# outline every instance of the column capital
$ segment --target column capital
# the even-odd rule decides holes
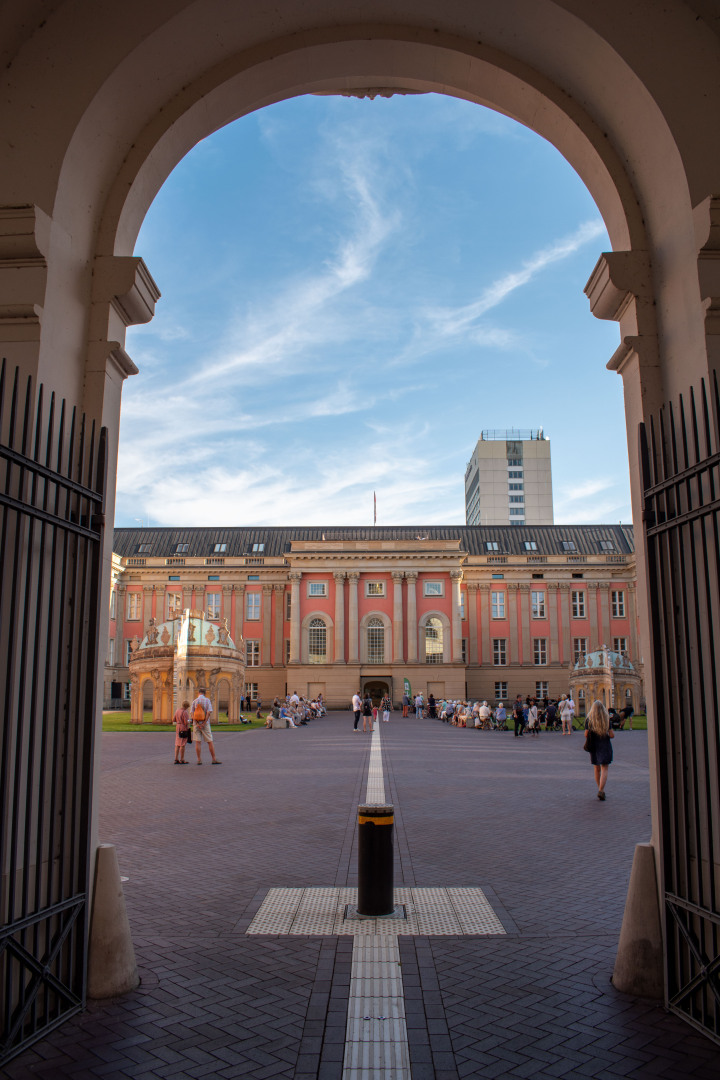
[[[574,587],[574,583],[568,582],[557,582],[556,587],[558,590],[565,591],[569,591]]]
[[[118,582],[115,587],[118,593],[122,593],[126,591],[128,585],[124,582]]]
[[[453,581],[461,581],[463,578],[463,569],[454,569],[450,571],[450,576]]]
[[[333,576],[334,580],[340,582],[345,580],[346,576],[346,571],[334,571]]]
[[[418,578],[418,571],[406,571],[405,574],[406,579],[410,582],[416,582]]]
[[[147,585],[149,584],[146,584],[142,586],[143,590],[143,592],[148,593],[152,593],[155,589],[155,585],[153,584]]]
[[[302,577],[302,571],[293,570],[288,572],[288,578],[293,582],[299,582]]]
[[[507,582],[506,585],[507,589],[513,591],[517,590],[520,587],[518,582]]]
[[[280,593],[285,591],[285,582],[277,582],[272,585],[273,590]]]
[[[272,584],[267,583],[269,584],[263,584],[262,587],[262,592],[265,594],[271,594],[273,588]]]
[[[350,582],[355,584],[359,581],[360,573],[357,571],[351,571],[347,573],[347,577]]]
[[[404,571],[392,571],[391,574],[392,580],[396,582],[401,582],[404,577]]]
[[[479,582],[475,581],[469,581],[466,583],[469,591],[477,591],[481,587]]]
[[[222,587],[222,591],[224,595],[229,595],[232,593],[233,587],[232,585],[223,585]]]

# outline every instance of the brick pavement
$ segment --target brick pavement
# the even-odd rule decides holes
[[[363,798],[369,739],[352,733],[349,714],[336,714],[298,730],[217,734],[222,767],[173,767],[171,739],[163,734],[103,735],[101,837],[117,846],[143,985],[121,999],[96,1004],[5,1067],[6,1080],[89,1078],[249,1078],[340,1079],[351,940],[310,937],[247,937],[243,932],[270,886],[351,885],[355,880],[354,830],[357,803]],[[479,885],[485,889],[509,934],[501,938],[405,938],[400,944],[413,1080],[487,1077],[708,1078],[718,1075],[716,1047],[655,1005],[616,994],[609,982],[634,844],[649,837],[647,740],[641,731],[617,735],[606,804],[598,803],[581,736],[514,740],[512,733],[479,733],[395,716],[382,732],[388,792],[396,807],[396,883],[411,885]]]

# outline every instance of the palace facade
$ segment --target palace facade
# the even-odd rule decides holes
[[[200,611],[211,624],[226,626],[243,655],[245,691],[265,702],[294,691],[311,698],[322,692],[328,706],[346,708],[354,690],[369,691],[376,699],[387,690],[399,704],[407,680],[414,694],[507,701],[517,695],[555,696],[567,691],[577,658],[604,647],[627,655],[642,675],[636,601],[636,571],[632,527],[603,526],[296,528],[141,528],[115,529],[108,657],[106,662],[105,704],[119,706],[130,698],[130,657],[151,626],[165,622],[178,610]],[[642,683],[632,690],[634,709],[641,708]],[[145,708],[152,706],[152,686],[148,687]],[[216,708],[231,708],[229,700],[216,702]]]

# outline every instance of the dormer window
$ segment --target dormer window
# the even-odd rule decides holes
[[[145,554],[149,553],[152,549],[152,543],[140,543],[137,548],[137,554]]]
[[[600,543],[601,550],[608,552],[612,552],[615,550],[615,546],[613,542],[606,540],[602,540]]]
[[[485,541],[486,551],[491,552],[495,552],[499,551],[499,543],[495,541]]]
[[[183,554],[188,552],[189,548],[189,543],[179,543],[176,545],[175,552],[177,554]]]
[[[574,542],[570,540],[568,541],[562,541],[562,547],[565,552],[576,552],[576,546]]]
[[[537,551],[537,542],[532,540],[528,540],[524,541],[525,551]]]
[[[227,543],[216,543],[213,550],[215,554],[224,554],[227,550]]]
[[[264,543],[254,543],[252,546],[252,553],[260,553],[264,552]]]

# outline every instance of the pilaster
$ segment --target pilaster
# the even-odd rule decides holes
[[[392,571],[393,589],[393,663],[403,663],[403,615],[402,592],[402,583],[404,575],[401,571]]]
[[[477,611],[478,595],[478,590],[479,586],[477,582],[467,582],[467,589],[468,612],[469,630],[469,654],[467,658],[467,663],[475,665],[479,662],[478,651],[478,615]]]
[[[461,584],[463,577],[463,571],[459,569],[450,570],[450,576],[452,584],[452,661],[457,662],[462,662],[462,631],[461,608]]]
[[[417,617],[416,584],[418,576],[417,572],[406,572],[405,576],[407,581],[407,659],[408,663],[417,663],[418,657],[418,632]]]
[[[273,666],[278,667],[285,667],[285,661],[283,653],[284,602],[285,588],[284,583],[273,583],[273,590],[274,595],[273,599],[275,624],[274,645],[274,655],[272,659]]]
[[[271,614],[272,592],[272,584],[264,584],[262,587],[262,633],[261,656],[261,667],[271,667],[271,657],[270,653],[271,645]]]
[[[300,585],[303,574],[299,571],[290,571],[288,576],[291,582],[291,622],[290,645],[290,663],[300,663]]]
[[[349,601],[348,605],[349,635],[349,653],[348,662],[352,664],[359,664],[359,659],[358,610],[358,590],[359,572],[349,572],[347,575],[349,583]]]
[[[334,664],[345,664],[345,622],[344,599],[344,584],[346,576],[344,571],[333,572],[335,584],[334,655]]]

